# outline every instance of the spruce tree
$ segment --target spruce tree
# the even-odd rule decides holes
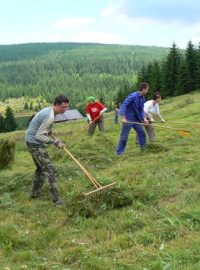
[[[197,89],[198,88],[197,71],[197,51],[192,43],[192,41],[189,41],[187,45],[186,51],[185,53],[187,66],[188,72],[188,86],[187,93],[188,93]]]
[[[129,85],[125,84],[123,89],[119,89],[119,90],[116,97],[115,102],[116,105],[118,105],[122,103],[130,93],[134,91],[132,86],[131,88]]]
[[[99,98],[99,101],[103,104],[105,104],[105,97],[102,93]]]
[[[29,110],[33,110],[33,101],[30,102]]]
[[[5,132],[10,132],[16,130],[17,126],[14,116],[12,109],[8,106],[6,109],[4,124],[4,128]]]
[[[154,92],[156,91],[160,91],[161,85],[161,70],[160,63],[158,61],[154,61],[152,69],[152,76],[151,83],[151,87]]]
[[[24,110],[28,110],[28,103],[26,101],[24,104]]]
[[[147,68],[143,65],[141,69],[138,73],[137,80],[137,84],[136,84],[138,89],[139,86],[140,84],[141,83],[149,80],[147,80],[148,75],[147,72]]]
[[[149,90],[147,94],[147,99],[152,97],[150,96],[152,96],[154,92],[159,91],[160,91],[161,85],[161,75],[160,66],[159,62],[155,61],[154,61],[149,68],[149,72],[147,82],[150,86]]]
[[[118,106],[119,104],[123,102],[124,98],[123,92],[122,89],[119,89],[116,96],[115,100],[115,104]]]
[[[4,118],[2,114],[0,114],[0,132],[4,132]]]
[[[178,82],[178,86],[175,92],[175,95],[181,95],[187,93],[188,93],[188,89],[190,88],[190,82],[189,77],[190,77],[188,69],[187,63],[185,58],[184,57],[181,61],[180,67],[179,70]]]
[[[197,51],[197,88],[200,89],[200,43],[199,43]]]
[[[164,61],[162,72],[162,95],[165,96],[170,96],[170,97],[174,96],[177,90],[178,84],[179,73],[181,57],[179,50],[175,43],[173,43],[165,62]]]

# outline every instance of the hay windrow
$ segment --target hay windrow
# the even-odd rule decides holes
[[[14,161],[15,151],[15,142],[13,140],[9,139],[1,139],[0,142],[0,170],[10,168],[12,165]]]
[[[154,153],[164,152],[169,151],[169,148],[163,145],[162,145],[155,143],[150,143],[152,144],[147,144],[146,147],[146,151],[148,151]]]
[[[87,218],[94,217],[101,214],[105,211],[114,209],[118,209],[124,207],[132,205],[133,199],[130,190],[125,187],[124,187],[117,186],[111,189],[110,189],[106,192],[95,197],[91,197],[87,199],[82,195],[73,196],[70,201],[70,208],[67,207],[69,211],[69,216],[75,216],[75,217],[79,216]]]

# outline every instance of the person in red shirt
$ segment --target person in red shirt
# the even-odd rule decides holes
[[[87,98],[86,112],[89,122],[88,131],[88,135],[92,136],[93,135],[97,125],[98,125],[99,129],[99,131],[104,132],[105,130],[104,125],[103,114],[107,109],[103,104],[95,100],[96,99],[92,96],[91,96]]]

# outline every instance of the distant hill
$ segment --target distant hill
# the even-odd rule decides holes
[[[141,46],[91,44],[81,43],[36,43],[34,44],[4,45],[0,45],[0,99],[4,100],[10,97],[15,97],[28,96],[32,97],[43,96],[50,102],[55,95],[62,92],[68,94],[71,100],[74,105],[83,101],[87,95],[92,94],[99,98],[100,96],[105,99],[105,102],[110,103],[118,90],[126,84],[134,83],[137,73],[143,66],[154,60],[159,60],[166,56],[169,50],[169,48]]]

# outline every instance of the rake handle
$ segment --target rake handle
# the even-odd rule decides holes
[[[94,122],[95,124],[95,120],[96,121],[102,116],[100,115],[97,117],[93,120],[91,120],[93,121],[89,123],[87,127],[87,130]]]
[[[152,124],[146,125],[143,123],[128,121],[126,123],[122,123],[124,124],[128,123],[126,124],[136,124],[144,126],[152,126],[160,128],[169,129],[173,130],[186,132],[190,133],[190,131],[181,129],[179,129],[171,127],[161,126]]]
[[[63,149],[75,162],[81,169],[92,183],[96,188],[97,188],[101,187],[100,183],[86,170],[83,166],[71,153],[66,147],[63,147]],[[52,134],[51,133],[51,137],[56,140],[55,136]]]
[[[67,147],[63,147],[64,151],[70,156],[81,169],[85,174],[91,181],[96,188],[97,188],[101,187],[100,183],[89,173],[77,159],[72,155],[70,151],[65,148]]]
[[[178,124],[191,125],[199,126],[200,124],[200,123],[188,122],[180,122],[172,121],[168,121],[172,124]]]

